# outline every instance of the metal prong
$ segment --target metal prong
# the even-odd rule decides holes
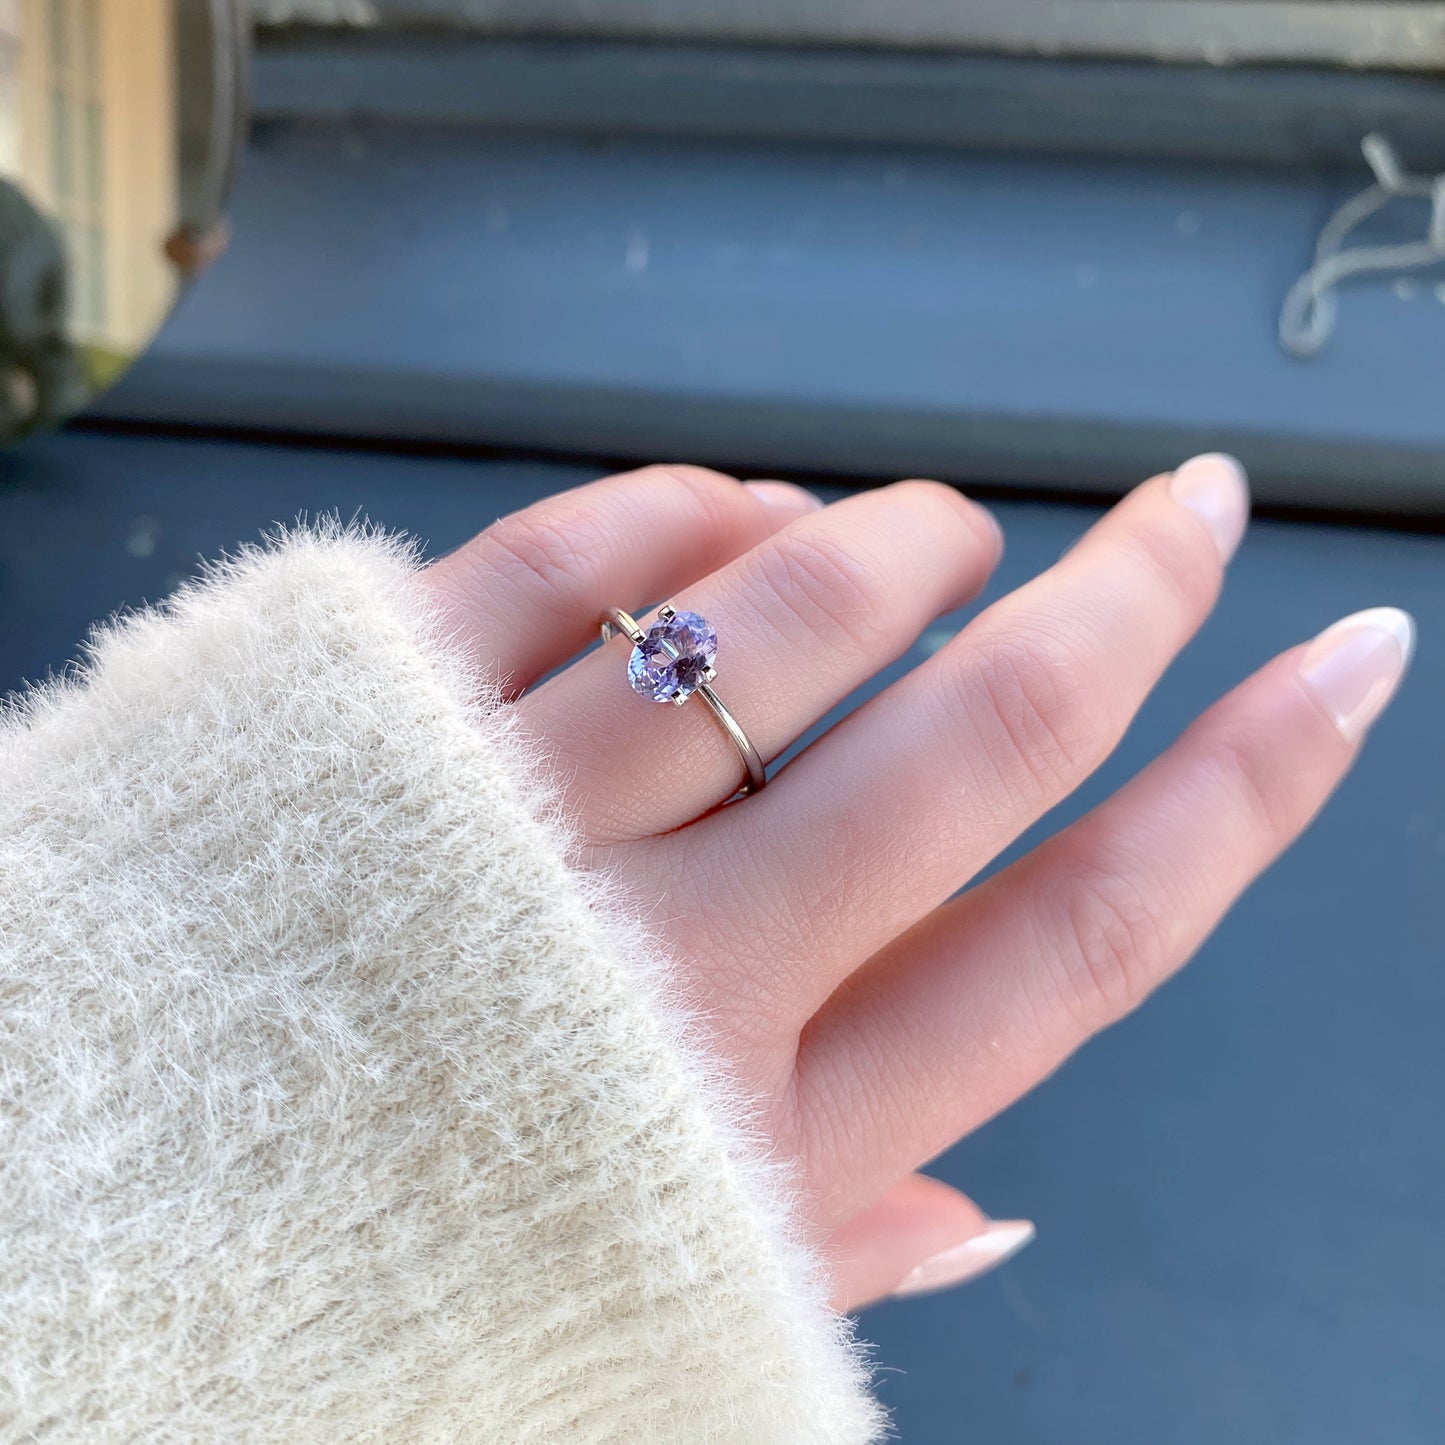
[[[670,604],[662,607],[659,611],[659,617],[664,621],[672,619],[676,614],[675,609]]]
[[[684,706],[688,699],[687,693],[673,697],[672,701],[675,706]]]
[[[709,667],[704,670],[703,676],[704,680],[710,683],[715,680],[717,676],[717,670],[713,667]]]

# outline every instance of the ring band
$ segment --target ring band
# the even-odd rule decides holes
[[[610,607],[600,618],[601,637],[604,644],[620,633],[634,645],[627,674],[634,690],[657,701],[681,705],[696,693],[708,706],[741,756],[746,775],[739,791],[745,795],[760,791],[766,784],[764,761],[749,737],[713,689],[716,631],[701,617],[666,606],[658,612],[659,622],[645,632],[628,612]]]

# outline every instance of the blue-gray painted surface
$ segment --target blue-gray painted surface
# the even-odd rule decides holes
[[[648,134],[1002,149],[1303,166],[1358,166],[1360,138],[1371,130],[1388,134],[1412,167],[1445,165],[1445,90],[1436,77],[1285,66],[1153,65],[1076,58],[1065,64],[1034,58],[930,51],[673,44],[645,41],[508,40],[437,32],[274,33],[262,44],[253,69],[252,113],[268,120],[380,120],[467,125],[501,131],[601,135]]]
[[[1310,257],[1320,222],[1355,182],[1303,173],[902,150],[504,137],[462,128],[310,125],[259,131],[238,185],[233,249],[186,299],[153,350],[101,407],[115,416],[650,457],[671,454],[746,466],[1110,487],[1208,444],[1240,453],[1266,499],[1420,511],[1445,510],[1445,293],[1427,276],[1400,295],[1382,281],[1350,286],[1329,348],[1308,363],[1285,358],[1274,336],[1280,301]],[[1422,234],[1422,214],[1392,217],[1400,235]]]
[[[875,1309],[865,1317],[905,1445],[1438,1445],[1445,1432],[1445,1156],[1440,1147],[1445,1091],[1445,537],[1265,520],[1247,538],[1217,612],[1152,699],[1116,757],[1053,821],[1077,814],[1168,743],[1199,708],[1272,654],[1352,609],[1390,601],[1417,613],[1422,640],[1412,677],[1323,819],[1248,896],[1187,971],[1131,1019],[1094,1042],[1041,1089],[945,1157],[937,1167],[997,1215],[1037,1218],[1040,1239],[1007,1269],[963,1292]],[[303,511],[362,512],[449,549],[500,513],[590,475],[587,468],[73,433],[36,442],[0,462],[0,687],[37,675],[71,657],[89,618],[164,593],[206,555]],[[1087,506],[1001,501],[1009,551],[990,597],[1050,564],[1095,513]]]

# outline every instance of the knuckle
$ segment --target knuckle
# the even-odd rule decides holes
[[[1304,820],[1298,795],[1297,776],[1293,768],[1281,767],[1278,754],[1271,748],[1261,747],[1250,737],[1223,729],[1213,742],[1214,766],[1225,788],[1224,795],[1236,798],[1244,817],[1246,834],[1274,847],[1293,836]]]
[[[872,561],[844,546],[824,532],[792,538],[768,554],[766,583],[788,607],[791,613],[825,648],[843,648],[868,656],[888,629],[888,585]]]
[[[1001,545],[1001,535],[996,517],[955,487],[949,487],[939,481],[910,481],[902,486],[922,488],[928,502],[928,508],[937,525],[959,535],[975,566],[984,561],[996,561]]]
[[[1136,1008],[1169,967],[1169,935],[1157,908],[1124,870],[1108,871],[1096,864],[1075,859],[1061,871],[1057,897],[1065,933],[1056,952],[1056,990],[1078,1026],[1089,1034]]]
[[[529,509],[498,521],[488,532],[492,565],[496,572],[511,579],[513,584],[527,590],[540,586],[549,597],[570,597],[575,590],[583,553],[573,529],[551,518],[538,509]]]
[[[993,547],[994,529],[984,510],[953,486],[930,480],[908,480],[893,484],[888,491],[905,501],[911,516],[933,534],[941,530],[948,536],[958,535],[967,542],[977,545],[983,541]]]
[[[654,464],[644,470],[641,476],[654,478],[683,492],[700,513],[703,525],[716,528],[723,525],[735,511],[741,492],[740,485],[735,478],[702,466],[679,463]]]
[[[1075,650],[1056,639],[1015,637],[993,639],[969,659],[960,683],[972,696],[964,701],[976,711],[981,703],[993,725],[986,730],[1011,750],[1040,794],[1050,795],[1073,784],[1096,765],[1107,750],[1108,728],[1100,716],[1093,681]]]
[[[957,489],[946,484],[932,480],[908,479],[893,484],[887,490],[897,498],[905,501],[911,506],[930,508],[939,514],[967,520],[973,510],[972,505]]]
[[[643,475],[651,474],[670,480],[690,489],[701,491],[712,491],[735,488],[738,484],[734,477],[711,468],[689,463],[654,463],[643,469]]]
[[[1223,570],[1216,547],[1204,536],[1202,527],[1194,525],[1187,530],[1156,525],[1143,527],[1129,534],[1125,544],[1153,598],[1162,593],[1177,605],[1186,618],[1195,617],[1209,604],[1219,587]]]
[[[584,488],[564,499],[553,499],[502,518],[484,533],[486,562],[503,577],[531,591],[539,585],[549,597],[572,598],[583,588],[579,579],[594,573],[597,549],[616,545],[626,518],[617,509],[615,496],[606,501],[592,488]],[[733,479],[703,467],[680,465],[654,465],[627,476],[634,493],[644,493],[649,485],[659,483],[681,494],[691,522],[706,535],[732,530],[738,515],[739,486]]]

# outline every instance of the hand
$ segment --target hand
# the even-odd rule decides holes
[[[793,760],[761,793],[720,809],[741,779],[740,759],[704,703],[659,707],[628,688],[623,641],[593,650],[540,685],[537,681],[595,639],[600,610],[670,600],[720,629],[718,692],[769,760],[912,643],[931,620],[974,597],[999,559],[1002,537],[990,514],[949,487],[916,481],[860,493],[828,507],[786,483],[742,484],[700,468],[658,467],[597,482],[507,517],[424,573],[482,664],[500,676],[529,729],[548,742],[590,865],[628,884],[680,961],[680,982],[720,1054],[763,1108],[773,1144],[798,1162],[818,1242],[832,1262],[839,1307],[958,1280],[1028,1239],[1027,1225],[994,1226],[956,1190],[912,1172],[1040,1081],[1085,1039],[1130,1010],[1192,954],[1240,892],[1298,835],[1348,768],[1366,728],[1392,695],[1408,660],[1413,625],[1393,608],[1358,614],[1271,662],[1206,712],[1175,745],[1111,799],[975,889],[953,896],[1008,843],[1075,788],[1110,753],[1151,687],[1207,614],[1247,522],[1248,492],[1236,463],[1207,456],[1138,487],[1047,572],[984,611],[943,649],[859,708]]]

